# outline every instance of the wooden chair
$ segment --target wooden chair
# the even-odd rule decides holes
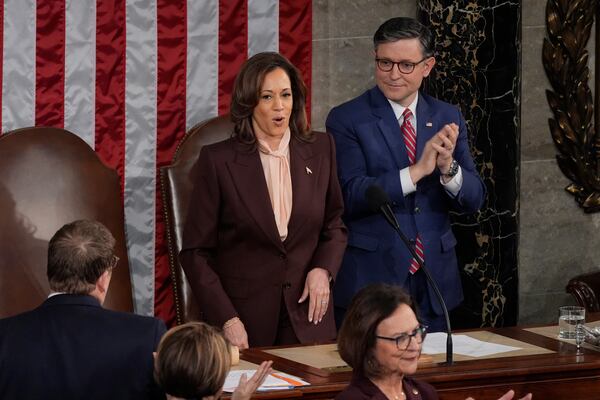
[[[181,249],[184,225],[186,221],[190,199],[193,188],[192,169],[203,146],[230,138],[234,126],[230,121],[228,116],[221,116],[199,123],[189,130],[177,148],[171,165],[160,168],[160,175],[161,191],[164,207],[164,217],[167,228],[167,240],[170,268],[174,293],[177,323],[180,324],[188,321],[201,320],[202,316],[183,270],[179,262],[178,255]]]
[[[115,254],[121,259],[114,272],[105,304],[107,308],[125,311],[133,311],[132,294],[124,231],[124,217],[119,180],[116,172],[103,164],[92,149],[79,137],[63,129],[39,127],[14,130],[0,137],[0,318],[17,314],[36,307],[44,301],[50,290],[46,279],[47,249],[48,241],[61,226],[78,219],[93,219],[102,222],[112,233],[116,240]]]
[[[570,279],[566,287],[566,292],[571,294],[575,299],[579,305],[585,307],[587,312],[600,312],[600,304],[598,299],[600,295],[600,272],[593,272],[576,276]]]

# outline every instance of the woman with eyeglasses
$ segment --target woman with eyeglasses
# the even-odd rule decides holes
[[[352,300],[338,335],[338,348],[341,358],[353,368],[353,376],[349,386],[337,396],[335,400],[359,400],[363,399],[384,400],[437,400],[438,396],[434,387],[429,384],[409,377],[417,371],[418,362],[427,328],[418,321],[413,303],[409,295],[401,287],[385,284],[374,284],[361,289]],[[498,400],[511,400],[515,393],[511,390]],[[531,400],[531,393],[519,400]]]

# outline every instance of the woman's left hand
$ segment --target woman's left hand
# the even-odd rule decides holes
[[[242,374],[239,381],[238,386],[232,394],[231,399],[234,400],[247,400],[251,399],[253,394],[262,384],[266,378],[272,371],[271,367],[273,362],[271,361],[263,361],[257,370],[251,378],[247,378],[246,374]]]
[[[308,322],[314,322],[315,325],[322,321],[322,319],[327,310],[330,296],[329,273],[326,269],[318,267],[314,267],[307,275],[303,292],[301,297],[297,303],[302,303],[309,297],[308,318]]]

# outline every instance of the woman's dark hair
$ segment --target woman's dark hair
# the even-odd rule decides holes
[[[360,290],[353,299],[348,309],[338,335],[338,348],[341,358],[352,367],[355,373],[359,373],[371,378],[381,376],[384,372],[374,356],[374,351],[376,340],[376,330],[380,322],[391,316],[400,305],[404,304],[408,306],[417,314],[410,296],[400,287],[387,284],[372,284]]]
[[[313,134],[310,130],[306,114],[306,87],[297,68],[283,56],[274,52],[263,52],[255,55],[248,59],[243,65],[235,80],[230,109],[231,120],[234,124],[234,135],[241,143],[256,146],[256,139],[252,125],[252,116],[255,108],[258,104],[260,96],[260,91],[266,75],[277,68],[282,68],[290,79],[293,103],[289,126],[292,135],[298,139],[307,142],[313,141]]]
[[[159,343],[155,360],[154,377],[156,382],[167,394],[178,397],[199,399],[219,393],[224,383],[231,364],[231,358],[229,344],[217,329],[202,322],[190,322],[171,329],[164,335]]]

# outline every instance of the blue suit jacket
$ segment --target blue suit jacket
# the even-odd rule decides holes
[[[417,183],[417,192],[404,196],[398,171],[410,165],[398,122],[388,101],[377,86],[356,98],[333,109],[326,120],[327,129],[333,136],[336,144],[338,172],[345,203],[344,221],[349,229],[348,247],[334,289],[335,306],[346,308],[354,294],[362,287],[373,282],[385,282],[403,285],[407,277],[411,255],[381,214],[370,211],[365,195],[367,188],[375,184],[383,188],[393,201],[393,208],[402,230],[413,241],[419,232],[425,248],[425,262],[440,288],[450,310],[462,301],[462,290],[455,252],[456,239],[451,229],[449,217],[449,210],[467,213],[476,212],[485,200],[485,186],[476,171],[469,149],[465,121],[457,107],[420,93],[417,108],[417,160],[421,156],[426,142],[446,124],[453,122],[459,126],[459,135],[453,156],[462,167],[463,181],[461,189],[454,199],[441,185],[438,169]],[[436,300],[431,300],[432,309],[437,315],[442,313]],[[434,299],[433,291],[429,288],[429,299]]]
[[[153,353],[165,329],[164,323],[156,319],[103,309],[94,297],[80,295],[57,295],[48,299],[38,308],[17,316],[0,320],[0,399],[146,399],[165,398],[153,382]]]

